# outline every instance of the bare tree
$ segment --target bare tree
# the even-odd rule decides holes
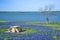
[[[43,10],[42,8],[40,9],[44,11],[41,12],[42,14],[46,19],[46,23],[48,24],[50,20],[49,19],[49,15],[55,15],[52,10],[53,10],[54,6],[52,5],[48,5],[50,6],[45,6],[45,8]]]

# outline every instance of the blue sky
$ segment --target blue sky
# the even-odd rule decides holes
[[[60,0],[0,0],[0,11],[38,11],[41,6],[43,8],[47,5],[54,5],[55,6],[54,10],[59,11],[60,11]]]

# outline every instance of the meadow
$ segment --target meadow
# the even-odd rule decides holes
[[[0,22],[0,39],[3,40],[60,40],[60,22],[50,23],[49,24],[37,22],[27,22],[23,23],[17,22]],[[27,30],[26,31],[19,33],[8,33],[4,32],[11,26],[14,26],[12,25],[19,25],[23,30]]]

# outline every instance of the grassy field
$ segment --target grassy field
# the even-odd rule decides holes
[[[25,28],[27,27],[21,29],[26,31],[24,31],[20,33],[27,34],[36,32],[36,30],[29,28]],[[0,32],[5,32],[8,31],[6,30],[10,28],[1,28],[0,27]]]
[[[25,24],[35,25],[46,26],[51,27],[55,30],[60,30],[60,22],[49,23],[49,24],[37,22],[28,22]]]
[[[51,27],[53,29],[53,31],[58,30],[60,31],[60,22],[50,23],[49,24],[46,24],[46,23],[40,23],[40,22],[26,22],[25,24],[27,24],[27,25],[37,25],[37,28],[38,26],[42,26],[42,29],[43,31],[39,31],[39,30],[41,30],[40,28],[39,30],[36,30],[33,28],[32,30],[31,28],[28,27],[22,27],[22,30],[26,30],[24,32],[21,32],[22,34],[25,34],[27,35],[31,33],[35,33],[35,32],[38,32],[39,34],[47,34],[50,35],[53,38],[56,39],[56,40],[60,38],[60,36],[58,36],[56,35],[57,33],[54,32],[50,33],[48,30],[44,32],[43,32],[44,31],[43,25],[45,28],[47,26],[50,28]],[[0,28],[0,32],[5,32],[8,28]],[[14,36],[17,36],[16,34],[11,34],[11,36],[15,37]],[[0,36],[3,36],[4,37],[3,33],[2,35],[0,35]],[[18,37],[21,37],[18,35]],[[10,35],[8,36],[9,37]],[[32,27],[34,27],[32,26]],[[6,37],[6,35],[5,36]],[[47,28],[46,28],[47,29]],[[52,30],[51,30],[52,31]],[[39,32],[38,31],[39,31]],[[59,33],[59,32],[58,33]]]
[[[37,22],[27,22],[26,24],[34,25],[45,26],[51,27],[55,32],[53,33],[51,34],[53,34],[52,37],[53,38],[57,40],[58,39],[60,39],[60,36],[56,36],[55,31],[56,32],[55,30],[59,30],[60,31],[60,22],[49,23],[49,24]],[[56,33],[60,33],[60,32],[58,32]],[[40,31],[40,33],[41,33],[41,32]],[[47,32],[46,31],[46,33],[47,33]]]
[[[36,32],[36,30],[29,28],[22,28],[22,30],[26,30],[27,31],[21,33],[27,34]]]
[[[0,32],[5,32],[7,29],[8,28],[0,28]]]
[[[9,21],[1,20],[0,21],[1,22],[7,22]]]

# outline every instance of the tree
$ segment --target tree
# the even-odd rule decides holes
[[[49,20],[50,22],[49,17],[51,15],[55,15],[53,11],[51,10],[55,7],[52,5],[48,6],[45,6],[43,10],[41,7],[41,11],[42,15],[46,18],[46,23],[49,24]]]

